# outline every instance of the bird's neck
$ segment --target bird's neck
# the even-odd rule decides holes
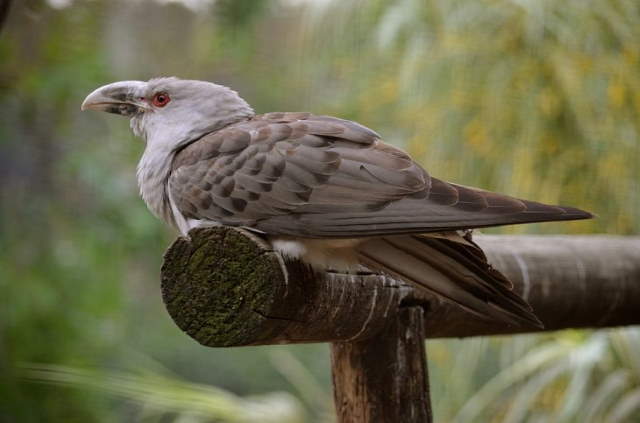
[[[137,169],[138,183],[141,196],[153,214],[160,218],[176,229],[185,231],[185,219],[172,203],[168,187],[168,180],[171,172],[172,160],[177,151],[188,144],[197,140],[203,135],[220,129],[230,124],[248,119],[253,115],[253,111],[242,99],[235,101],[240,105],[236,108],[229,107],[226,111],[220,111],[219,116],[207,123],[203,123],[199,126],[174,125],[161,121],[144,121],[144,116],[139,120],[132,119],[131,125],[135,133],[145,139],[146,147]]]
[[[148,143],[138,165],[137,172],[138,183],[141,195],[143,199],[152,213],[170,225],[176,227],[175,219],[173,215],[167,184],[171,169],[171,165],[174,153],[172,149],[167,146]]]

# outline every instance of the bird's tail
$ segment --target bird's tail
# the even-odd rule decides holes
[[[363,264],[374,270],[382,271],[420,288],[425,289],[458,305],[470,312],[485,318],[493,318],[515,326],[543,328],[542,323],[533,313],[529,304],[512,290],[513,285],[505,276],[489,265],[483,252],[470,238],[461,236],[455,232],[438,234],[387,236],[366,241],[358,247],[359,257]]]

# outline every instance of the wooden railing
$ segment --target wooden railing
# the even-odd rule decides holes
[[[378,275],[357,276],[332,273],[316,273],[300,262],[288,262],[270,248],[266,241],[242,229],[218,227],[192,230],[189,238],[178,238],[167,252],[162,270],[162,291],[167,310],[180,329],[205,346],[222,347],[292,343],[331,342],[335,402],[339,422],[427,422],[431,419],[424,338],[455,337],[517,333],[523,329],[476,317],[453,305],[397,280]],[[640,238],[601,236],[478,236],[473,239],[484,249],[491,263],[514,282],[515,290],[530,303],[547,330],[640,324]]]

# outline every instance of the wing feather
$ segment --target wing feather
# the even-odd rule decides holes
[[[180,212],[189,218],[213,220],[222,224],[248,226],[274,234],[321,238],[359,237],[413,233],[423,233],[521,223],[590,218],[589,213],[573,208],[546,205],[446,182],[432,177],[401,150],[383,143],[375,132],[354,122],[306,113],[270,113],[225,127],[187,146],[175,155],[169,188]]]

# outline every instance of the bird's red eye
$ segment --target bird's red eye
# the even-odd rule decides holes
[[[170,102],[170,98],[168,94],[164,93],[159,93],[155,94],[152,100],[153,105],[157,107],[163,107]]]

